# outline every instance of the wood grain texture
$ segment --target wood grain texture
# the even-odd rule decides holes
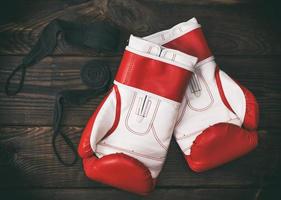
[[[252,5],[239,4],[230,6],[218,5],[206,5],[199,6],[170,4],[140,3],[131,5],[130,0],[122,1],[112,1],[108,0],[104,1],[90,1],[82,4],[70,6],[62,4],[54,8],[52,4],[47,4],[41,9],[48,11],[36,13],[17,22],[12,22],[4,24],[0,26],[0,55],[19,55],[26,54],[35,43],[41,30],[53,19],[58,18],[69,20],[88,22],[93,21],[98,14],[100,19],[104,19],[112,21],[116,24],[139,36],[145,35],[168,28],[180,22],[185,21],[194,16],[198,18],[203,27],[211,47],[215,55],[280,55],[281,51],[281,43],[276,42],[280,38],[278,34],[274,32],[273,28]],[[88,50],[84,50],[73,47],[66,43],[61,39],[54,55],[96,55],[96,53]],[[49,6],[53,12],[48,12]],[[120,46],[124,45],[123,39]]]
[[[25,127],[13,126],[11,127],[5,127],[0,129],[0,145],[7,156],[1,160],[0,171],[1,180],[0,181],[0,188],[9,188],[18,187],[31,188],[35,187],[76,188],[102,188],[107,186],[88,180],[85,176],[80,162],[73,167],[63,167],[57,160],[53,152],[51,144],[51,139],[52,131],[51,127]],[[181,153],[174,140],[169,151],[167,161],[159,178],[158,187],[222,187],[227,188],[240,187],[264,187],[268,185],[276,186],[280,172],[278,171],[281,166],[279,153],[281,149],[280,148],[281,137],[277,136],[275,131],[259,131],[260,138],[258,148],[251,153],[237,160],[216,169],[206,172],[198,174],[191,171],[186,165]],[[78,127],[66,127],[62,130],[77,144],[78,144],[82,129]],[[66,147],[62,140],[59,140],[57,145],[61,147],[61,153],[66,159],[71,157],[70,151]]]
[[[280,195],[276,188],[270,190],[271,194],[263,195],[259,195],[259,190],[255,189],[199,189],[185,188],[183,189],[180,188],[176,189],[156,189],[153,193],[146,197],[143,197],[112,189],[94,189],[96,190],[88,189],[48,189],[20,190],[16,190],[12,191],[10,190],[0,191],[0,192],[4,198],[3,200],[26,199],[30,200],[37,199],[48,200],[50,199],[55,200],[66,199],[70,200],[85,199],[92,199],[97,200],[112,199],[113,196],[115,200],[116,199],[120,199],[141,200],[145,199],[150,200],[169,200],[173,199],[182,200],[190,199],[195,200],[220,200],[224,199],[231,200],[243,199],[248,200],[276,200]]]
[[[0,124],[5,125],[43,125],[48,126],[52,124],[52,118],[53,106],[55,98],[55,94],[63,89],[78,89],[85,88],[80,79],[80,67],[88,61],[92,59],[91,57],[48,57],[41,62],[27,70],[25,85],[22,92],[15,96],[9,97],[3,93],[4,83],[12,69],[20,62],[21,57],[15,56],[2,56],[0,59],[0,113],[1,117]],[[217,57],[218,65],[231,76],[249,88],[256,96],[260,105],[261,114],[260,127],[263,128],[281,127],[279,120],[281,117],[281,110],[280,106],[281,99],[280,88],[281,90],[280,71],[280,67],[279,58],[239,57],[235,58],[229,57]],[[102,96],[98,98],[94,99],[83,105],[75,107],[70,106],[66,107],[66,117],[63,123],[67,125],[83,126],[86,122],[101,100]],[[114,73],[115,73],[121,57],[105,58],[98,57],[97,59],[106,61]]]
[[[244,4],[248,4],[253,3],[254,0],[195,0],[197,1],[191,0],[139,0],[142,2],[154,2],[160,4],[172,4],[189,5],[223,5],[227,5]]]
[[[281,199],[281,172],[281,144],[280,125],[281,113],[281,68],[280,64],[281,46],[280,35],[275,29],[275,24],[271,25],[266,8],[258,5],[256,0],[140,0],[136,1],[128,0],[36,0],[10,0],[0,5],[0,200],[19,199],[88,199],[145,199],[210,200],[217,199],[238,200],[272,200]],[[55,157],[51,144],[53,106],[56,93],[63,89],[80,89],[85,88],[80,79],[80,67],[91,59],[102,60],[108,63],[113,73],[116,72],[126,40],[130,32],[140,37],[167,28],[193,17],[197,17],[202,25],[208,41],[220,68],[254,92],[260,104],[261,116],[258,148],[246,156],[213,170],[198,174],[193,172],[187,167],[180,150],[173,139],[170,147],[167,160],[159,179],[155,192],[147,197],[141,197],[114,189],[108,186],[88,180],[83,173],[81,162],[70,168],[62,166]],[[35,43],[42,29],[54,18],[87,23],[97,20],[107,20],[123,29],[118,52],[101,54],[69,45],[59,36],[58,45],[53,55],[27,70],[26,83],[22,92],[13,97],[7,97],[3,92],[4,84],[9,74],[21,61]],[[84,105],[76,107],[67,106],[62,129],[77,145],[84,125],[101,100],[101,96]],[[69,159],[72,155],[62,140],[58,140],[64,158]]]

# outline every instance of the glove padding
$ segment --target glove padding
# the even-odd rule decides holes
[[[259,109],[258,104],[253,94],[247,89],[233,80],[225,73],[219,69],[209,48],[200,26],[194,17],[190,20],[179,24],[168,30],[163,31],[144,38],[145,39],[167,47],[172,48],[197,57],[198,61],[195,67],[195,72],[188,87],[180,109],[181,110],[179,116],[174,133],[175,138],[180,146],[191,169],[197,172],[201,172],[218,166],[237,158],[247,153],[255,148],[258,142],[257,128],[259,119]]]
[[[192,75],[193,67],[197,60],[196,58],[182,53],[175,50],[167,49],[135,37],[131,36],[115,79],[113,88],[105,98],[89,120],[83,132],[78,149],[79,154],[83,160],[83,164],[86,175],[91,179],[128,191],[143,195],[147,194],[152,191],[155,185],[156,179],[163,165],[171,138],[181,102],[188,82]]]

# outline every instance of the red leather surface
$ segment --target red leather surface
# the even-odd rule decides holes
[[[219,123],[208,128],[201,133],[195,140],[191,148],[191,154],[185,157],[190,167],[193,171],[200,172],[208,170],[218,166],[235,159],[249,152],[254,149],[257,145],[258,141],[258,136],[256,131],[248,131],[235,125],[227,123]]]
[[[120,112],[121,100],[118,88],[115,84],[108,95],[103,99],[103,100],[95,112],[91,117],[83,131],[78,150],[79,155],[83,158],[83,163],[84,171],[90,179],[128,191],[142,195],[146,195],[153,190],[156,182],[152,177],[149,170],[139,161],[131,157],[121,153],[113,154],[105,156],[99,159],[100,158],[95,157],[94,153],[91,148],[90,143],[90,138],[92,127],[95,122],[96,117],[104,103],[107,99],[110,93],[114,89],[116,96],[116,109],[115,120],[113,125],[105,136],[105,137],[111,134],[117,126],[119,121],[120,116]]]
[[[104,103],[107,99],[110,93],[112,92],[113,88],[112,88],[104,98],[88,121],[86,126],[83,131],[82,134],[78,148],[78,153],[81,158],[85,158],[93,156],[93,152],[91,147],[90,145],[90,141],[91,131],[96,118],[99,111],[102,107]]]
[[[243,127],[247,129],[248,130],[255,130],[258,128],[259,120],[259,106],[254,95],[246,88],[240,84],[238,84],[242,90],[244,94],[246,101],[246,112],[243,123]]]
[[[259,120],[259,106],[254,95],[246,88],[240,84],[236,81],[235,81],[239,86],[242,90],[244,94],[246,102],[246,110],[244,119],[243,123],[243,127],[247,129],[248,130],[256,130],[258,126]],[[235,113],[231,107],[227,99],[224,94],[220,78],[219,73],[219,69],[217,66],[215,74],[216,81],[221,98],[224,104],[225,104],[228,109]]]
[[[98,159],[94,157],[83,159],[84,170],[86,174],[90,179],[104,183],[120,189],[135,193],[142,195],[146,195],[151,192],[154,188],[155,184],[155,180],[153,180],[149,170],[139,161],[131,157],[121,153],[114,154],[108,155]]]
[[[123,84],[150,92],[169,99],[179,102],[181,101],[185,92],[186,88],[188,82],[191,77],[192,73],[182,68],[166,63],[138,55],[128,51],[125,51],[119,69],[115,78],[115,80]]]
[[[253,94],[243,86],[239,84],[240,87],[243,91],[246,101],[246,110],[243,125],[246,130],[234,125],[225,123],[217,124],[207,129],[195,139],[194,143],[191,148],[191,155],[185,157],[190,167],[195,171],[200,172],[216,167],[241,156],[252,150],[256,147],[258,138],[256,130],[258,125],[259,117],[259,108],[256,100]],[[199,62],[213,55],[212,54],[209,48],[201,28],[198,28],[165,44],[164,47],[173,48],[188,54],[198,57],[198,62]],[[217,68],[215,74],[216,83],[222,100],[228,109],[234,112],[225,96],[219,74],[219,68]]]
[[[117,127],[120,119],[121,105],[121,99],[118,87],[115,85],[114,84],[113,88],[115,92],[116,96],[116,108],[115,119],[113,125],[107,133],[102,139],[106,138],[108,136],[114,132],[114,131]]]
[[[164,46],[169,48],[173,48],[191,55],[198,57],[198,62],[213,55],[212,54],[209,48],[201,28],[198,28],[182,36],[175,39],[164,45]],[[241,85],[242,84],[237,83],[243,91],[246,101],[246,113],[243,124],[244,127],[249,130],[256,130],[259,122],[259,107],[255,97],[250,91]],[[220,80],[218,71],[217,67],[215,77],[216,75],[216,80],[220,95],[224,103],[230,111],[234,111],[231,107],[224,94]]]
[[[199,62],[211,56],[212,56],[212,54],[209,48],[201,28],[197,28],[192,31],[185,34],[171,41],[164,45],[165,47],[175,49],[183,52],[190,55],[197,57]]]
[[[219,72],[220,71],[218,67],[216,67],[215,74],[215,78],[219,93],[222,100],[225,105],[228,109],[234,113],[235,113],[233,109],[231,107],[226,97],[225,96],[222,85],[220,77]]]

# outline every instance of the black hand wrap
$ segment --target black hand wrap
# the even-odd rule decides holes
[[[107,23],[98,21],[90,24],[79,24],[58,19],[55,19],[48,24],[41,33],[39,39],[35,45],[27,55],[23,59],[21,64],[15,68],[9,76],[6,82],[5,89],[5,93],[10,96],[11,95],[15,95],[20,92],[23,86],[25,77],[26,69],[27,68],[37,63],[45,57],[51,54],[54,50],[57,45],[57,39],[59,34],[62,34],[66,42],[72,45],[77,46],[84,48],[88,48],[92,49],[97,52],[109,52],[116,51],[118,47],[119,43],[119,37],[120,33],[119,30],[113,27]],[[18,84],[15,84],[13,89],[10,88],[11,82],[14,77],[20,70],[21,74]]]
[[[57,38],[60,33],[69,44],[85,48],[93,49],[96,52],[110,52],[118,50],[119,40],[119,30],[104,22],[95,22],[88,24],[81,24],[55,19],[48,24],[41,33],[39,39],[35,45],[27,55],[27,56],[23,58],[22,63],[14,69],[7,79],[5,87],[5,91],[7,95],[16,95],[23,87],[27,68],[37,63],[45,57],[52,54],[57,45]],[[89,89],[81,90],[67,90],[59,92],[56,96],[56,100],[54,108],[53,123],[53,127],[54,133],[52,139],[52,143],[55,155],[62,164],[66,166],[72,166],[77,161],[78,157],[75,145],[73,143],[69,137],[64,133],[60,131],[60,126],[63,118],[64,106],[66,104],[71,106],[75,106],[83,104],[90,98],[94,98],[108,90],[111,82],[111,73],[109,67],[104,63],[100,61],[90,61],[82,67],[80,76],[83,82],[87,85]],[[74,159],[70,162],[64,161],[58,151],[56,144],[56,140],[59,135],[61,135],[65,142],[74,154]],[[19,71],[21,73],[18,84],[12,84],[11,84],[12,80]],[[14,86],[11,90],[12,85]]]
[[[53,128],[54,132],[52,140],[53,149],[58,159],[63,165],[67,166],[71,166],[75,164],[78,158],[76,147],[68,136],[64,133],[60,131],[60,127],[63,117],[64,105],[77,106],[86,103],[89,99],[94,98],[101,94],[105,93],[108,89],[111,83],[111,73],[109,68],[106,64],[99,61],[90,61],[83,66],[81,70],[81,78],[84,83],[91,89],[79,90],[66,90],[59,92],[56,96],[56,100],[54,108],[53,121]],[[74,158],[71,162],[67,162],[62,159],[56,145],[56,140],[58,135],[61,135],[65,142],[69,147],[74,154]]]

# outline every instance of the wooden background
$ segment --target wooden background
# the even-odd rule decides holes
[[[281,106],[280,57],[281,53],[280,30],[269,7],[260,1],[246,0],[173,0],[154,0],[124,1],[98,0],[94,1],[78,0],[67,1],[59,0],[11,0],[1,4],[0,50],[0,199],[80,199],[163,199],[186,199],[198,200],[225,199],[229,200],[280,199],[281,162],[280,158],[281,142]],[[88,180],[83,173],[81,162],[70,168],[63,167],[54,156],[51,144],[53,103],[56,93],[62,89],[83,88],[79,75],[79,68],[90,59],[104,60],[109,62],[114,73],[119,63],[124,42],[120,43],[120,52],[115,54],[97,54],[90,50],[84,50],[70,46],[61,39],[55,53],[38,64],[28,69],[25,85],[22,92],[12,97],[7,97],[4,93],[4,84],[8,76],[35,43],[41,30],[51,20],[57,18],[87,22],[93,20],[96,15],[100,19],[106,19],[139,36],[145,35],[166,28],[195,16],[199,19],[211,48],[221,68],[255,93],[261,109],[261,117],[259,129],[260,143],[256,150],[244,157],[216,169],[200,174],[193,173],[186,165],[180,152],[173,139],[166,163],[162,172],[155,192],[144,198]],[[103,97],[99,97],[82,106],[76,107],[67,106],[63,129],[77,144],[85,123]],[[64,143],[60,140],[62,153],[67,157],[71,156]],[[128,37],[124,30],[124,38]]]

